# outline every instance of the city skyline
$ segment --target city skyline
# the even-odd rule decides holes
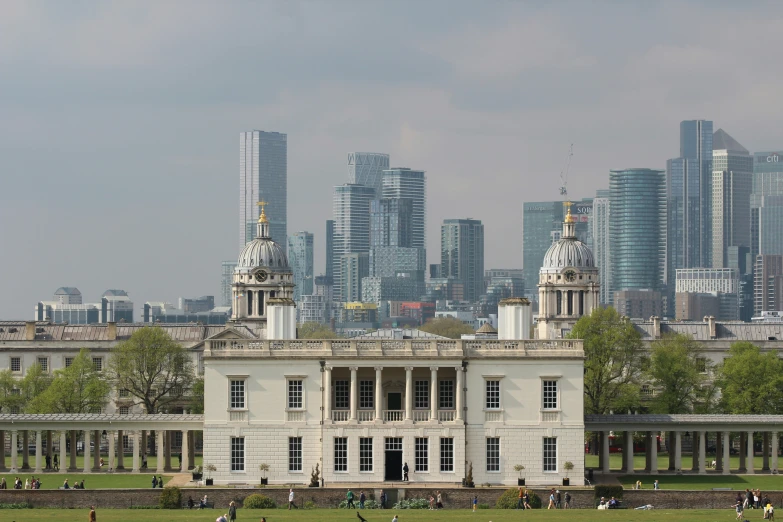
[[[30,303],[20,303],[19,295],[42,296],[71,283],[90,296],[110,287],[126,288],[136,301],[173,301],[179,295],[220,295],[218,265],[237,256],[236,133],[256,128],[288,134],[288,230],[322,230],[331,213],[331,187],[345,182],[346,153],[358,150],[382,151],[392,157],[391,167],[406,165],[427,171],[427,249],[436,264],[441,220],[466,216],[482,220],[486,231],[486,266],[521,267],[521,201],[557,200],[560,174],[570,143],[575,144],[567,191],[573,200],[594,196],[596,189],[608,187],[608,170],[641,166],[663,170],[677,150],[679,121],[706,118],[737,136],[750,151],[779,151],[783,142],[774,108],[782,72],[768,66],[783,43],[781,6],[764,2],[738,6],[701,2],[616,6],[494,4],[482,9],[464,2],[424,4],[413,21],[404,7],[392,4],[345,7],[338,4],[225,6],[203,3],[189,10],[188,24],[181,23],[184,4],[83,6],[67,10],[54,3],[6,2],[0,26],[0,69],[2,76],[0,139],[0,236],[5,254],[0,262],[0,318],[25,318]],[[369,19],[404,28],[400,38],[380,41]],[[324,236],[315,232],[315,267],[323,267]],[[295,41],[280,46],[293,21],[300,27]],[[733,29],[714,39],[715,26]],[[371,43],[358,49],[354,41],[364,36]],[[34,26],[49,38],[21,29]],[[360,68],[383,74],[355,75]],[[728,79],[724,63],[736,64]],[[40,139],[41,128],[57,139]]]

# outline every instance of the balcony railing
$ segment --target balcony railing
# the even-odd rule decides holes
[[[414,421],[419,422],[428,421],[430,418],[430,410],[413,410],[412,415]]]
[[[332,410],[332,420],[335,422],[347,422],[350,417],[350,410]]]
[[[404,410],[384,410],[384,422],[400,422],[404,420],[405,412]]]
[[[358,410],[357,413],[358,420],[361,422],[370,422],[375,420],[375,410]]]
[[[503,422],[503,414],[502,410],[497,410],[495,411],[485,411],[485,422]]]
[[[405,419],[405,410],[384,410],[382,413],[382,420],[387,423],[392,422],[403,422]],[[331,415],[332,422],[337,423],[347,423],[350,419],[350,410],[342,410],[332,410]],[[361,423],[366,422],[375,422],[375,410],[357,410],[357,421]],[[430,410],[412,410],[412,420],[415,422],[429,422],[431,413]],[[437,418],[441,422],[452,422],[456,420],[456,410],[438,410]],[[288,420],[293,422],[304,421],[304,416],[298,418],[292,415],[305,412],[289,412]],[[503,412],[492,412],[500,415]]]
[[[438,410],[438,420],[441,422],[448,422],[456,420],[456,410]]]
[[[248,411],[229,411],[229,422],[247,422],[247,417]]]
[[[305,422],[305,411],[287,411],[287,418],[288,422]]]

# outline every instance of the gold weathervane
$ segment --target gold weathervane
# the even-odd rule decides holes
[[[268,223],[268,221],[267,217],[265,213],[265,206],[268,205],[268,202],[262,200],[257,203],[257,205],[261,207],[261,210],[258,221],[260,223]]]
[[[576,221],[575,220],[571,213],[571,208],[572,202],[568,201],[567,201],[563,203],[563,204],[567,211],[565,218],[565,222],[569,223],[573,223]]]

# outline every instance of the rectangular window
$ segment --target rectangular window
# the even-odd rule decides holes
[[[543,380],[543,410],[554,410],[558,409],[558,382],[555,380]]]
[[[697,357],[695,361],[695,365],[698,372],[703,374],[708,372],[707,371],[707,359],[703,357]]]
[[[414,406],[415,409],[429,409],[429,381],[423,380],[415,381],[414,386],[415,390],[414,397],[415,397]]]
[[[124,389],[119,389],[118,394],[119,397],[122,398],[128,398],[130,394],[128,389],[126,389],[122,388]]]
[[[500,472],[500,438],[495,437],[486,439],[486,468],[487,472]]]
[[[289,437],[289,446],[288,467],[289,471],[300,472],[302,471],[302,437]]]
[[[245,471],[245,437],[231,437],[231,472],[238,472]]]
[[[102,360],[102,358],[98,357],[93,357],[92,360],[93,367],[96,372],[101,372],[103,367]]]
[[[64,361],[65,365],[65,368],[69,368],[72,365],[74,357],[65,357]]]
[[[43,372],[48,373],[49,369],[48,358],[44,357],[39,357],[38,360],[38,364]]]
[[[245,396],[245,387],[246,381],[243,379],[232,379],[230,382],[230,409],[246,409]]]
[[[334,406],[335,409],[349,409],[350,405],[350,390],[349,381],[345,380],[336,380],[334,386],[334,391],[335,395]]]
[[[440,439],[440,472],[454,472],[454,439],[450,437]]]
[[[336,437],[334,440],[334,472],[348,472],[348,439],[345,437]]]
[[[127,406],[123,406],[119,408],[119,414],[122,415],[129,415],[130,411],[130,408]]]
[[[455,409],[454,381],[450,380],[441,380],[439,384],[440,391],[439,408],[445,410],[451,410]]]
[[[21,370],[21,358],[19,357],[11,357],[10,360],[10,368],[12,372],[20,372]]]
[[[359,409],[374,409],[374,381],[369,380],[359,381]]]
[[[417,437],[415,440],[415,472],[428,472],[428,438],[424,437]]]
[[[303,409],[303,380],[288,380],[288,409]]]
[[[17,388],[13,388],[12,390],[11,388],[11,395],[14,396],[20,396],[21,394],[21,389]]]
[[[385,440],[385,450],[390,451],[402,451],[403,447],[403,442],[402,437],[387,437]]]
[[[543,437],[543,472],[557,472],[557,437]]]
[[[359,438],[360,456],[360,472],[373,472],[373,438]]]
[[[486,380],[486,410],[495,410],[500,409],[500,380]]]

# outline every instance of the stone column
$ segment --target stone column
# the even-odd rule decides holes
[[[706,474],[706,432],[702,430],[699,434],[699,445],[698,450],[699,454],[698,459],[698,474]]]
[[[406,385],[405,408],[405,415],[404,419],[407,421],[412,421],[413,397],[413,384],[412,375],[413,367],[405,367],[406,375]]]
[[[101,430],[94,430],[93,435],[94,448],[93,463],[93,470],[100,471],[100,446]]]
[[[771,432],[770,436],[771,438],[771,463],[770,467],[773,474],[778,474],[778,462],[779,440],[779,434],[776,432]]]
[[[431,407],[430,420],[437,421],[438,419],[438,367],[430,367],[431,374],[430,393],[430,405]]]
[[[107,431],[108,441],[108,469],[112,471],[116,469],[115,454],[115,441],[116,431]]]
[[[10,471],[15,474],[18,470],[18,455],[17,451],[18,445],[18,431],[12,429],[11,434],[11,444],[10,453],[11,467]]]
[[[658,474],[658,441],[657,432],[648,432],[648,440],[651,440],[650,455],[650,470],[649,470],[651,474]]]
[[[68,467],[68,471],[76,471],[77,467],[77,434],[76,430],[70,430],[70,459]],[[65,462],[61,463],[61,467],[65,465]]]
[[[722,436],[722,432],[716,432],[716,440],[715,449],[716,453],[715,460],[716,465],[715,466],[715,471],[722,472],[723,466],[723,460],[722,449],[723,445]]]
[[[147,430],[141,430],[140,433],[140,450],[139,450],[142,455],[148,455],[153,453],[149,451],[149,443],[147,434]]]
[[[328,366],[324,366],[324,397],[323,401],[324,405],[324,421],[331,421],[331,387],[332,367]]]
[[[692,456],[692,471],[698,471],[699,467],[698,454],[698,443],[699,433],[695,431],[692,434],[691,450]]]
[[[743,474],[746,470],[747,440],[747,433],[743,432],[740,432],[740,439],[739,460],[739,464],[738,471]]]
[[[88,430],[83,430],[83,446],[84,450],[83,453],[84,457],[83,464],[83,472],[86,474],[91,472],[90,459],[90,438],[91,432]]]
[[[770,467],[769,466],[769,432],[764,432],[762,442],[762,471],[769,471]]]
[[[0,430],[0,469],[5,470],[6,466],[5,455],[5,431]]]
[[[675,434],[675,447],[676,445],[675,454],[675,470],[677,473],[681,472],[682,466],[682,448],[681,444],[682,440],[682,432],[678,431]]]
[[[602,473],[608,474],[610,470],[609,457],[609,431],[601,432],[601,444],[602,444],[600,457]]]
[[[162,474],[164,470],[164,439],[164,434],[163,430],[156,430],[157,445],[156,454],[157,456],[156,461],[157,467],[156,471],[158,474]]]
[[[51,469],[52,465],[53,447],[52,434],[52,430],[46,430],[46,450],[45,455],[49,457],[49,462],[50,464],[47,468],[45,465],[45,469]]]
[[[59,460],[59,473],[65,473],[68,471],[67,458],[67,431],[61,431],[60,434]]]
[[[133,434],[133,447],[132,470],[133,473],[140,473],[140,457],[141,435],[139,431],[135,431]]]
[[[459,367],[455,367],[457,379],[456,377],[455,403],[456,407],[456,420],[460,421],[463,420],[463,413],[464,407],[463,403],[464,399],[464,371],[462,366],[457,366]]]
[[[747,440],[746,444],[747,448],[746,469],[747,474],[755,474],[754,465],[754,455],[753,432],[749,431],[747,435]]]
[[[382,421],[383,417],[382,410],[383,398],[382,377],[382,373],[383,367],[377,366],[379,367],[375,367],[375,421]]]
[[[730,456],[730,434],[727,430],[721,434],[722,438],[722,457],[723,461],[722,474],[727,475],[731,473]]]
[[[349,421],[357,421],[358,394],[358,386],[357,375],[358,367],[350,367],[350,414]]]
[[[172,438],[173,432],[168,430],[164,432],[164,443],[165,460],[164,469],[169,472],[172,468],[171,459]]]
[[[633,451],[633,432],[627,431],[624,434],[623,459],[625,466],[625,471],[629,474],[633,474],[634,470]]]
[[[28,430],[23,430],[23,437],[22,460],[22,469],[26,470],[30,468],[29,463],[29,434]]]
[[[190,470],[195,467],[195,431],[190,431],[189,433],[188,450]]]
[[[35,458],[35,473],[41,473],[42,469],[43,433],[42,431],[37,430],[33,433],[35,433],[36,441],[35,445],[36,449]]]
[[[117,430],[117,459],[116,464],[117,464],[115,469],[120,470],[124,469],[124,454],[125,450],[124,439],[125,434],[123,430]]]
[[[676,469],[674,460],[676,445],[675,439],[675,435],[673,431],[668,431],[670,432],[666,432],[666,445],[668,453],[668,471],[673,471]]]
[[[186,473],[189,468],[190,464],[189,459],[189,430],[182,430],[182,444],[181,448],[182,460],[180,472]]]

